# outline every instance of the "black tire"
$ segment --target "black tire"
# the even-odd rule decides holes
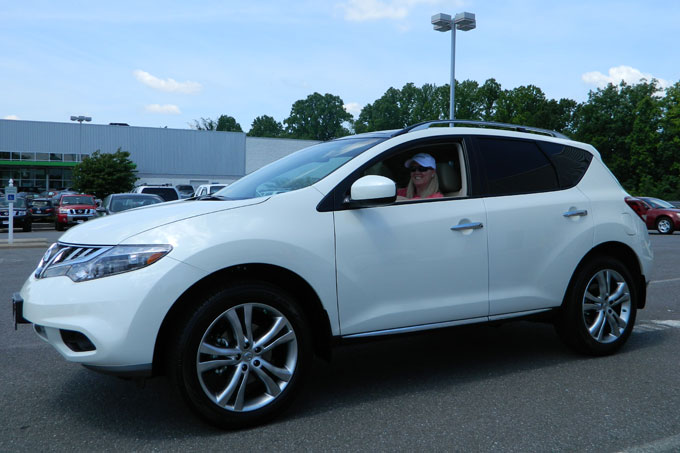
[[[635,323],[639,291],[631,274],[624,264],[615,258],[600,256],[590,260],[577,269],[562,306],[560,315],[555,325],[559,335],[567,345],[579,352],[596,356],[602,356],[612,354],[622,347],[630,336]]]
[[[664,234],[672,234],[674,230],[674,223],[670,218],[666,217],[659,217],[656,222],[656,228],[659,233]]]
[[[221,289],[209,296],[181,320],[178,326],[181,331],[169,346],[168,373],[175,387],[192,410],[208,422],[221,428],[232,429],[262,424],[279,414],[288,407],[299,390],[312,356],[310,331],[306,319],[293,298],[276,287],[257,283],[244,283]],[[268,340],[265,334],[275,332],[277,324],[283,326]],[[250,314],[251,334],[247,328],[248,310]]]
[[[64,227],[63,224],[62,224],[57,221],[56,223],[55,221],[55,227],[56,231],[64,231]]]
[[[22,231],[25,232],[31,232],[32,230],[32,224],[31,222],[27,222],[23,227]]]

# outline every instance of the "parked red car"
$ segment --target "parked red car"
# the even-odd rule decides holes
[[[65,227],[75,224],[82,223],[96,216],[97,207],[95,197],[91,195],[77,194],[67,194],[61,196],[57,205],[57,216],[55,222],[55,229],[58,231],[63,231]]]
[[[628,203],[645,222],[649,230],[656,230],[662,234],[672,234],[676,229],[680,229],[680,209],[668,202],[657,198],[647,197],[627,198]]]

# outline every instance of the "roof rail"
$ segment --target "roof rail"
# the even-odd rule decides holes
[[[427,129],[434,125],[448,124],[452,126],[459,125],[481,127],[489,127],[509,129],[520,132],[530,132],[563,139],[571,139],[565,135],[555,131],[528,126],[524,126],[506,123],[468,120],[433,120],[420,123],[404,128],[393,135],[396,136],[410,132]]]

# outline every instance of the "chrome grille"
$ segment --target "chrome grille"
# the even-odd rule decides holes
[[[87,261],[96,257],[112,248],[112,246],[92,246],[68,244],[58,242],[52,245],[46,252],[40,262],[34,274],[36,278],[40,278],[45,270],[51,267],[72,265],[78,263]]]

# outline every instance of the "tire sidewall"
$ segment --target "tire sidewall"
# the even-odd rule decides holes
[[[570,289],[567,294],[563,308],[563,315],[558,329],[568,344],[583,353],[598,356],[608,355],[614,353],[624,345],[632,332],[636,318],[639,291],[629,270],[617,259],[606,257],[596,257],[578,269]],[[614,270],[624,278],[629,289],[631,301],[630,314],[625,332],[616,340],[610,343],[600,343],[591,336],[583,319],[582,302],[587,286],[593,277],[599,272],[606,269]]]
[[[255,283],[245,283],[222,289],[207,297],[187,319],[171,353],[170,374],[178,391],[191,408],[202,418],[219,427],[229,429],[246,427],[264,423],[288,407],[292,401],[305,376],[311,357],[311,340],[307,321],[292,297],[276,287]],[[219,407],[206,396],[199,381],[196,369],[196,358],[199,345],[206,331],[215,319],[231,308],[245,303],[255,303],[267,305],[277,310],[286,317],[291,324],[296,336],[298,351],[296,367],[292,377],[282,392],[274,401],[259,409],[246,412],[233,412]]]

